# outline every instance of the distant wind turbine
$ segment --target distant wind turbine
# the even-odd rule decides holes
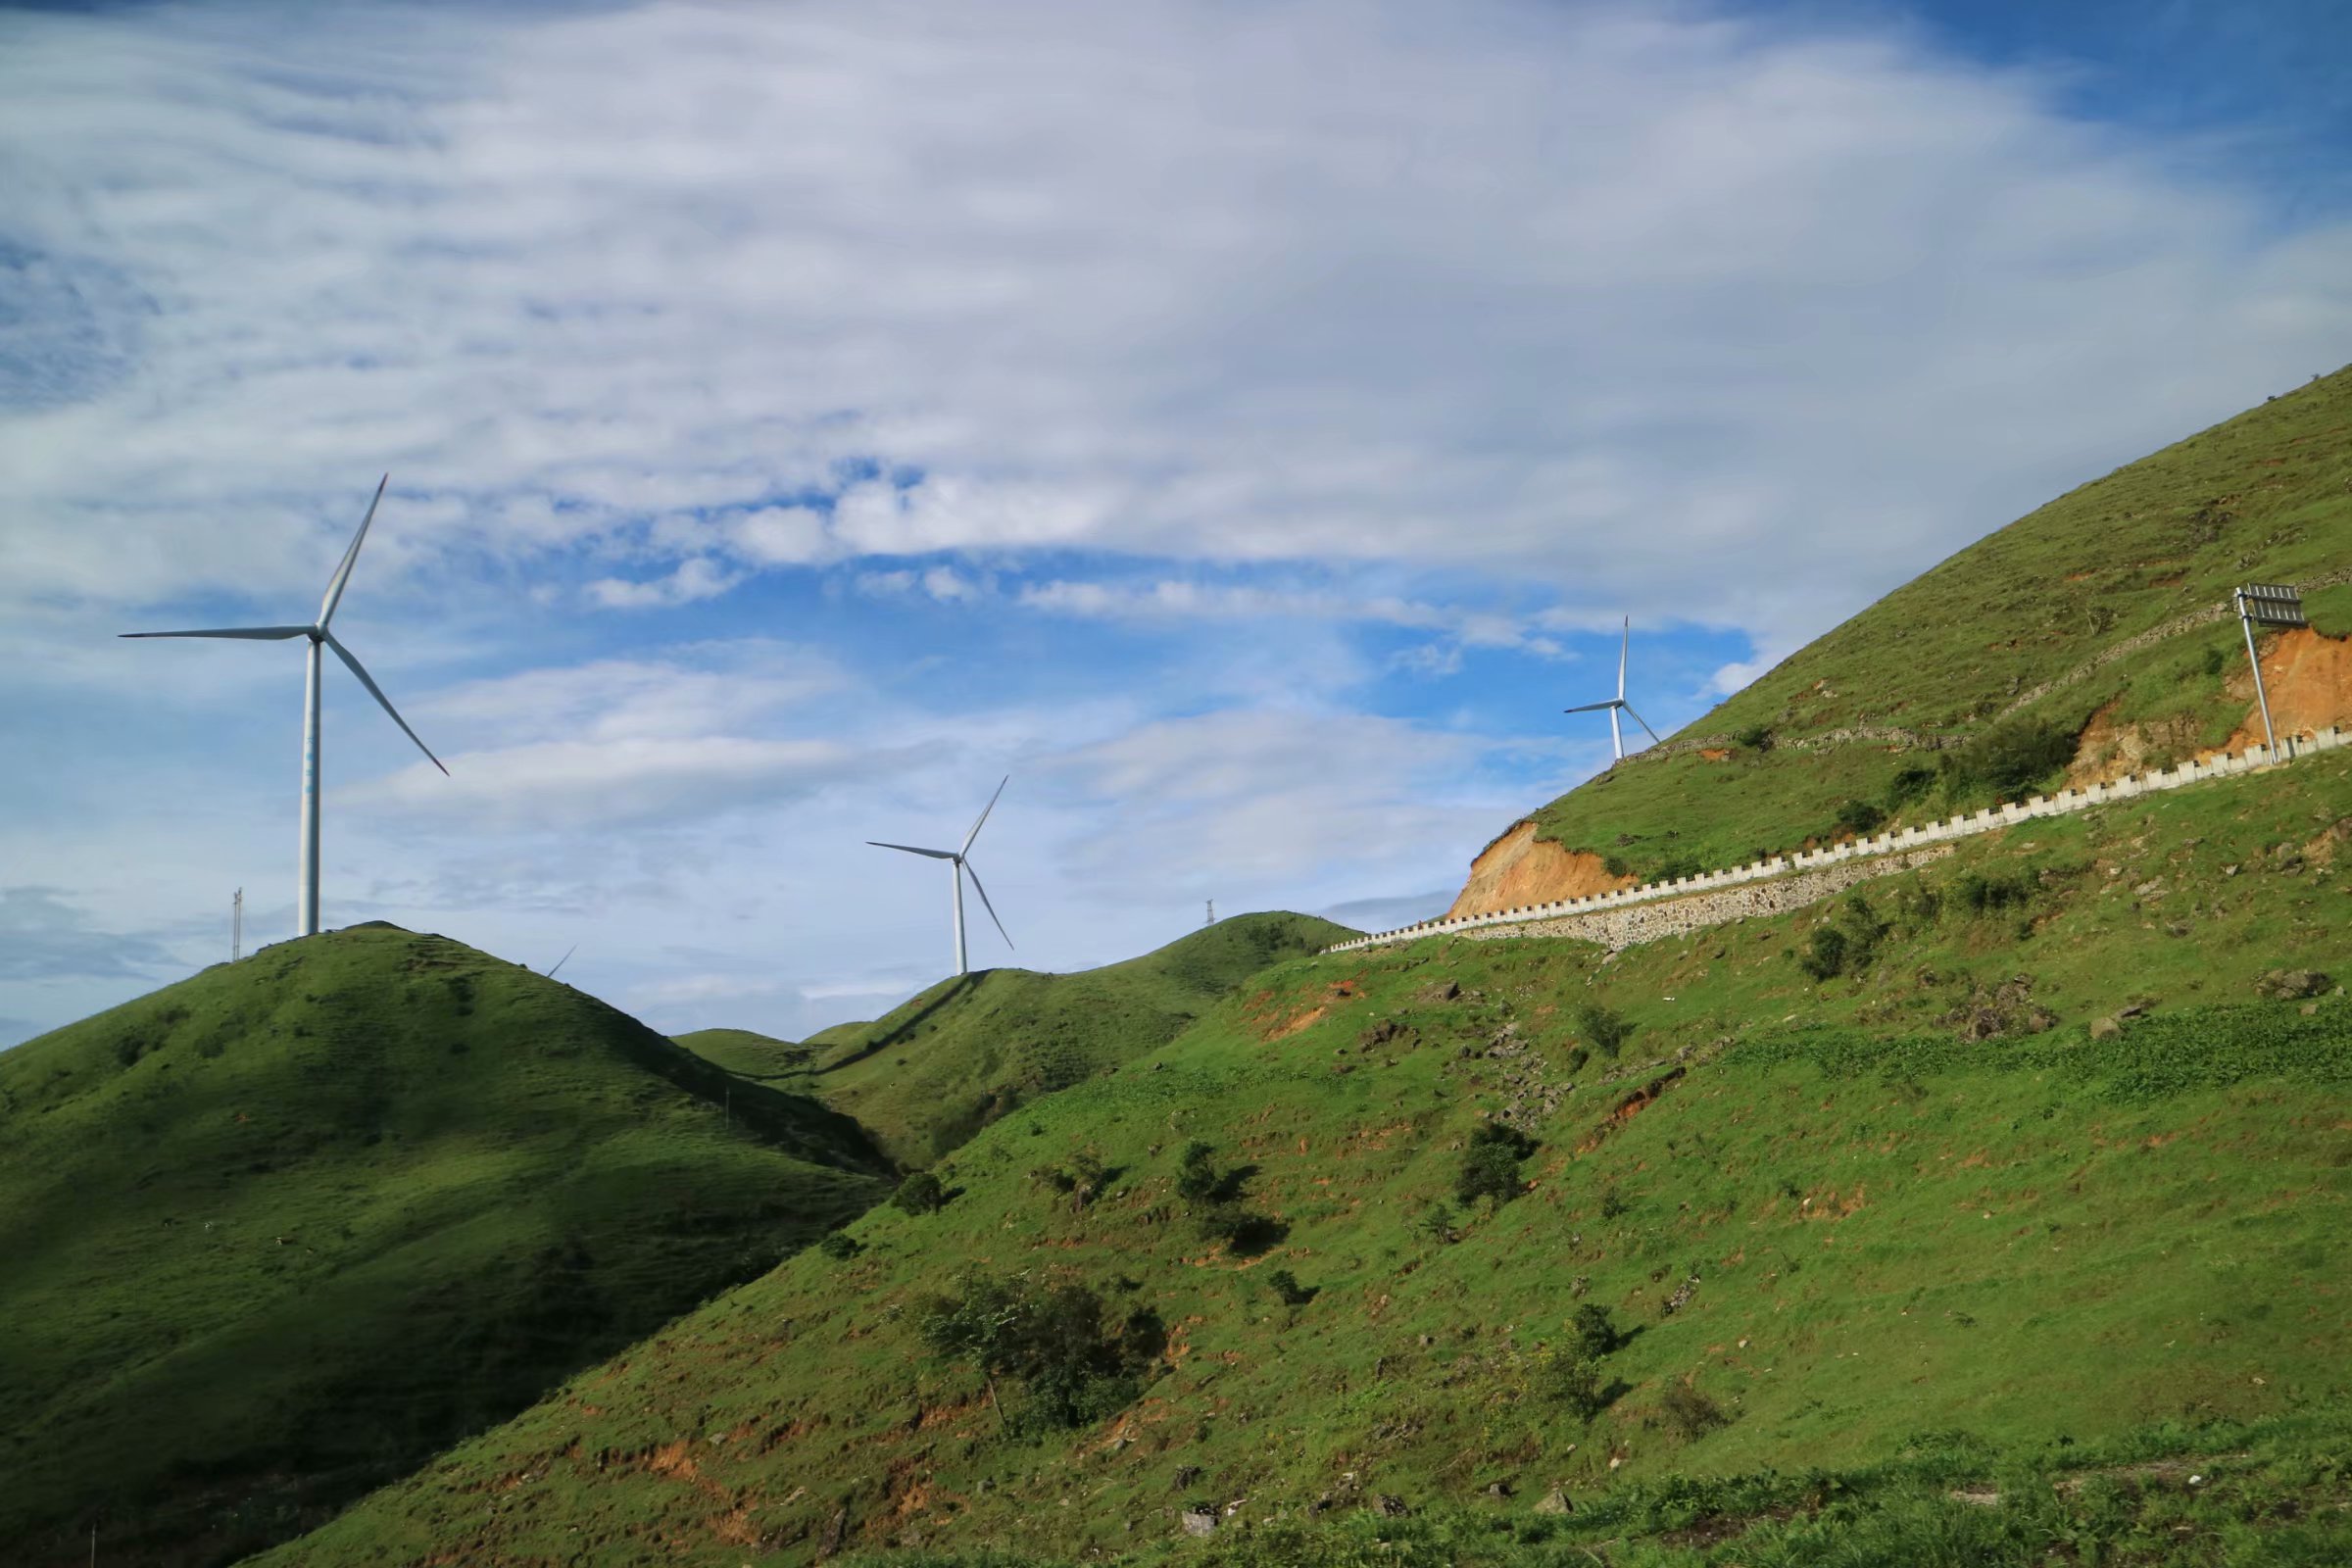
[[[298,896],[298,936],[316,935],[319,929],[319,766],[322,648],[331,649],[404,732],[446,776],[448,771],[401,716],[356,658],[328,629],[389,478],[388,473],[380,483],[359,529],[328,585],[316,621],[311,624],[120,634],[128,638],[187,637],[255,640],[308,639],[304,733]]]
[[[865,841],[871,845],[950,861],[953,886],[953,925],[956,973],[959,976],[968,972],[961,879],[968,874],[988,912],[1010,949],[1013,945],[996,913],[975,869],[968,864],[968,852],[1008,781],[1007,774],[956,851],[921,848],[879,841]]]
[[[1615,758],[1621,760],[1624,756],[1619,710],[1633,716],[1655,743],[1660,739],[1626,700],[1627,656],[1630,650],[1630,615],[1625,622],[1615,698],[1608,701],[1579,706],[1563,710],[1569,713],[1605,710],[1609,712]]]

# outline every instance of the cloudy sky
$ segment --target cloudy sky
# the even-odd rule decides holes
[[[2352,37],[2335,3],[1592,5],[1554,0],[779,0],[763,4],[0,6],[0,1046],[225,957],[230,891],[244,887],[252,941],[292,932],[301,645],[117,641],[121,629],[307,620],[381,472],[392,482],[336,626],[451,769],[436,773],[339,669],[327,682],[325,914],[446,932],[574,980],[665,1029],[728,1022],[789,1036],[890,1006],[949,964],[945,872],[860,841],[955,842],[1004,774],[1013,778],[974,856],[1018,952],[984,928],[973,960],[1069,969],[1135,955],[1219,912],[1285,906],[1387,925],[1442,906],[1486,839],[1606,761],[1606,726],[1558,710],[1607,693],[1619,616],[1636,620],[1634,699],[1665,730],[1896,583],[2051,495],[2352,358]]]

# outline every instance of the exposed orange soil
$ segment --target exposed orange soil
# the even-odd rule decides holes
[[[2195,755],[2199,760],[2263,744],[2264,733],[2251,676],[2241,663],[2227,685],[2230,696],[2247,705],[2244,718],[2221,748],[2200,749],[2194,744],[2200,724],[2192,714],[2147,724],[2116,724],[2114,701],[2094,712],[2082,734],[2066,780],[2077,789],[2132,775],[2172,758]],[[2308,627],[2272,635],[2261,645],[2263,677],[2276,727],[2282,736],[2352,723],[2352,638],[2329,638]]]
[[[2262,673],[2275,726],[2281,735],[2321,730],[2332,725],[2352,724],[2352,637],[2329,638],[2307,626],[2277,633],[2262,648]],[[2263,742],[2262,716],[2256,706],[2223,749],[2233,753]],[[2250,680],[2243,682],[2249,702],[2253,699]]]
[[[1608,892],[1634,884],[1635,878],[1610,876],[1600,856],[1588,852],[1570,850],[1556,843],[1537,839],[1535,822],[1523,819],[1489,847],[1475,860],[1467,883],[1446,914],[1447,919]]]

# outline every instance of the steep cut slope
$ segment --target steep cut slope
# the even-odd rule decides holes
[[[907,1164],[925,1164],[1022,1103],[1085,1079],[1168,1040],[1247,977],[1284,957],[1314,951],[1357,934],[1326,920],[1291,913],[1253,913],[1228,918],[1137,958],[1078,973],[1049,974],[1017,969],[985,970],[941,982],[878,1020],[835,1026],[803,1043],[820,1052],[801,1087],[860,1121],[892,1155]]]
[[[285,943],[0,1054],[0,1539],[9,1564],[85,1562],[93,1523],[109,1564],[220,1562],[292,1533],[723,1287],[757,1273],[886,1192],[881,1162],[853,1123],[804,1099],[734,1082],[731,1127],[711,1100],[727,1076],[587,995],[447,940],[374,925]]]
[[[2352,757],[2334,752],[2299,764],[1969,839],[1927,869],[1843,902],[1608,955],[1573,942],[1450,940],[1278,964],[1163,1047],[1004,1117],[942,1164],[950,1200],[932,1214],[871,1209],[841,1248],[797,1255],[265,1562],[276,1565],[611,1562],[806,1564],[846,1550],[922,1547],[919,1564],[1202,1560],[1226,1565],[1683,1563],[2337,1562],[2352,1544],[2339,1454],[2352,1432],[2352,1317],[2339,1242],[2352,1198],[2352,1005],[2336,983],[2352,898]]]
[[[1837,837],[1863,811],[1924,820],[2060,782],[2098,713],[2097,745],[2113,751],[2124,734],[2134,756],[2165,764],[2224,743],[2255,717],[2242,641],[2226,602],[2247,580],[2302,583],[2317,626],[2338,640],[2352,632],[2352,368],[2321,379],[2071,492],[1961,552],[1788,658],[1704,717],[1534,814],[1542,839],[1617,858],[1642,879],[1708,870]],[[2288,722],[2352,707],[2352,686],[2307,682]],[[2337,684],[2352,678],[2340,640],[2329,656]]]

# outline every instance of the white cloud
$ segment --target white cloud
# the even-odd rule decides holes
[[[524,554],[585,543],[655,550],[667,575],[594,584],[599,603],[672,606],[724,591],[736,570],[877,555],[1080,549],[1183,561],[1396,563],[1784,637],[1811,629],[2055,489],[2339,359],[2352,331],[2352,236],[2336,222],[2280,228],[2244,191],[2061,116],[2042,79],[1956,68],[1907,36],[1648,11],[1479,0],[1431,12],[1369,0],[1294,0],[1246,12],[1175,1],[1007,0],[982,16],[910,0],[815,0],[789,8],[623,7],[579,14],[234,10],[16,20],[0,67],[0,135],[16,146],[10,219],[58,308],[88,315],[36,340],[0,434],[0,578],[14,595],[151,599],[216,585],[308,584],[339,545],[343,497],[383,463],[397,470],[413,550]],[[801,502],[836,490],[830,521]]]
[[[606,578],[588,584],[588,595],[603,607],[620,609],[669,608],[718,596],[740,583],[740,574],[729,573],[706,557],[687,559],[665,576],[644,582]]]

